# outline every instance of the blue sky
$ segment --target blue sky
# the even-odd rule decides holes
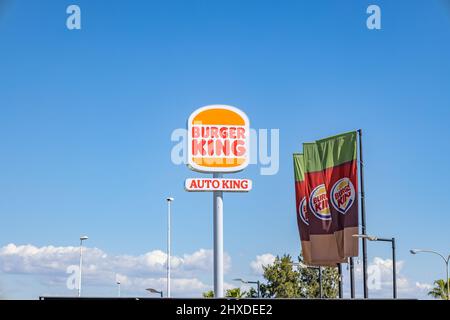
[[[255,188],[248,194],[225,194],[225,249],[232,261],[225,281],[238,277],[256,277],[249,265],[259,254],[299,254],[299,241],[295,219],[292,153],[301,150],[301,143],[359,128],[364,130],[368,232],[382,236],[396,236],[398,243],[398,259],[403,261],[402,274],[411,282],[429,283],[444,276],[444,264],[433,256],[411,256],[407,250],[414,247],[427,247],[449,254],[450,199],[448,195],[450,120],[450,7],[447,1],[192,1],[50,1],[30,2],[9,0],[0,8],[0,245],[77,246],[80,234],[89,234],[88,247],[101,249],[109,255],[140,255],[153,250],[165,250],[166,195],[176,197],[173,208],[173,253],[180,256],[212,247],[212,195],[187,193],[183,189],[183,179],[200,175],[171,162],[170,153],[174,143],[169,139],[173,130],[184,127],[191,112],[201,106],[218,103],[236,106],[248,113],[252,128],[280,129],[280,171],[274,176],[261,176],[257,165],[232,176],[252,178]],[[53,288],[52,275],[3,269],[0,273],[0,284],[6,297],[33,298],[40,294],[68,292]],[[82,11],[82,30],[69,31],[65,26],[67,5],[78,4]],[[373,2],[382,9],[382,30],[366,29],[366,7]],[[390,258],[390,247],[382,243],[369,243],[369,257]],[[106,284],[103,291],[87,280],[84,288],[93,295],[114,290]],[[212,274],[206,272],[199,277],[207,285],[212,284]]]

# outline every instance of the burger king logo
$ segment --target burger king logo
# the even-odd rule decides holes
[[[298,210],[299,214],[300,217],[304,224],[309,225],[309,223],[307,215],[307,210],[306,197],[303,197],[303,198],[300,203],[299,206]]]
[[[241,171],[249,164],[249,142],[250,138],[249,125],[249,120],[245,113],[234,107],[222,105],[211,105],[197,109],[190,115],[188,122],[188,166],[193,170],[206,173],[213,172],[219,172],[224,173]]]
[[[350,208],[353,204],[355,200],[355,190],[353,185],[349,178],[342,178],[335,183],[331,191],[331,201],[334,208],[340,213],[345,214]]]
[[[326,189],[324,184],[321,184],[314,189],[311,193],[309,201],[309,205],[312,212],[316,217],[322,220],[331,220],[331,213],[327,194]]]

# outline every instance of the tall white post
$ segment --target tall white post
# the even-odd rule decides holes
[[[167,234],[167,297],[170,298],[171,296],[171,285],[170,281],[171,275],[171,223],[171,201],[173,201],[173,198],[167,198],[168,207]]]
[[[78,286],[78,297],[81,297],[81,289],[82,267],[82,239],[80,239],[80,254],[79,269]]]
[[[217,298],[224,298],[223,281],[223,191],[213,191],[214,223],[214,296]],[[221,178],[222,174],[218,173],[214,173],[213,178]]]
[[[450,255],[449,255],[446,260],[446,269],[447,273],[445,274],[447,274],[446,278],[447,282],[447,300],[449,300],[450,302],[450,289],[449,266]]]

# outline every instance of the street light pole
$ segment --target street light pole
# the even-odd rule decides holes
[[[160,291],[157,290],[152,288],[149,288],[145,290],[151,293],[161,294],[160,295],[160,297],[163,298],[163,292],[162,290]]]
[[[82,275],[82,247],[83,241],[88,239],[88,237],[86,236],[81,236],[80,239],[80,253],[79,270],[78,287],[78,297],[81,297],[81,287],[82,281],[81,283]]]
[[[297,263],[295,262],[291,264],[294,266],[296,266],[300,268],[306,268],[316,270],[318,270],[319,274],[319,294],[320,298],[323,298],[323,293],[322,274],[322,270],[321,266],[309,266],[302,263]]]
[[[388,239],[386,238],[376,238],[375,241],[378,241],[391,242],[392,246],[392,251],[393,271],[393,298],[396,299],[397,297],[397,290],[396,264],[396,251],[395,238]]]
[[[397,297],[397,289],[396,264],[396,250],[395,239],[393,236],[391,243],[392,241],[392,251],[393,269],[393,298],[396,299]]]
[[[261,298],[260,282],[258,279],[257,284],[257,297],[260,298]]]
[[[118,286],[118,296],[120,299],[121,295],[121,282],[119,281],[116,282]]]
[[[396,251],[395,238],[380,238],[375,236],[371,236],[363,234],[357,234],[352,236],[356,237],[364,239],[362,240],[376,241],[387,242],[391,242],[392,246],[392,250],[393,276],[393,298],[397,300],[397,292],[396,261]]]
[[[373,241],[378,241],[387,242],[391,242],[392,246],[392,251],[393,271],[393,298],[396,299],[397,297],[397,286],[396,267],[396,250],[395,239],[394,237],[390,239],[386,238],[375,238],[375,240],[370,240]]]
[[[170,298],[171,296],[171,282],[170,284],[171,276],[171,202],[174,201],[174,197],[168,197],[166,200],[168,205],[167,226],[167,297]]]
[[[257,286],[257,298],[260,298],[261,297],[260,286],[261,285],[259,280],[257,281],[247,281],[240,278],[236,278],[238,279],[232,279],[235,281],[239,281],[245,284],[256,284]]]
[[[447,258],[443,257],[445,256],[435,251],[429,250],[417,249],[413,249],[409,251],[412,254],[416,254],[422,252],[426,253],[430,253],[435,254],[441,257],[444,261],[446,265],[446,272],[447,292],[447,300],[450,300],[450,288],[449,273],[449,269],[450,253]]]

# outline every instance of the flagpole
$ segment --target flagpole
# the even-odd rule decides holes
[[[318,267],[319,277],[319,296],[321,300],[323,297],[323,290],[322,273],[322,267],[320,266]]]
[[[342,264],[340,263],[338,263],[339,282],[339,298],[342,299],[343,297],[343,281],[342,268]]]
[[[350,295],[351,299],[354,299],[355,297],[355,284],[354,267],[354,261],[353,257],[350,257],[349,260],[350,260],[349,265],[350,263]]]
[[[357,130],[359,137],[359,145],[360,179],[360,184],[361,214],[362,234],[366,236],[366,226],[365,203],[364,180],[364,167],[362,147],[362,128]],[[366,238],[362,238],[363,267],[363,280],[364,298],[367,299],[368,297],[367,270],[367,247]]]

